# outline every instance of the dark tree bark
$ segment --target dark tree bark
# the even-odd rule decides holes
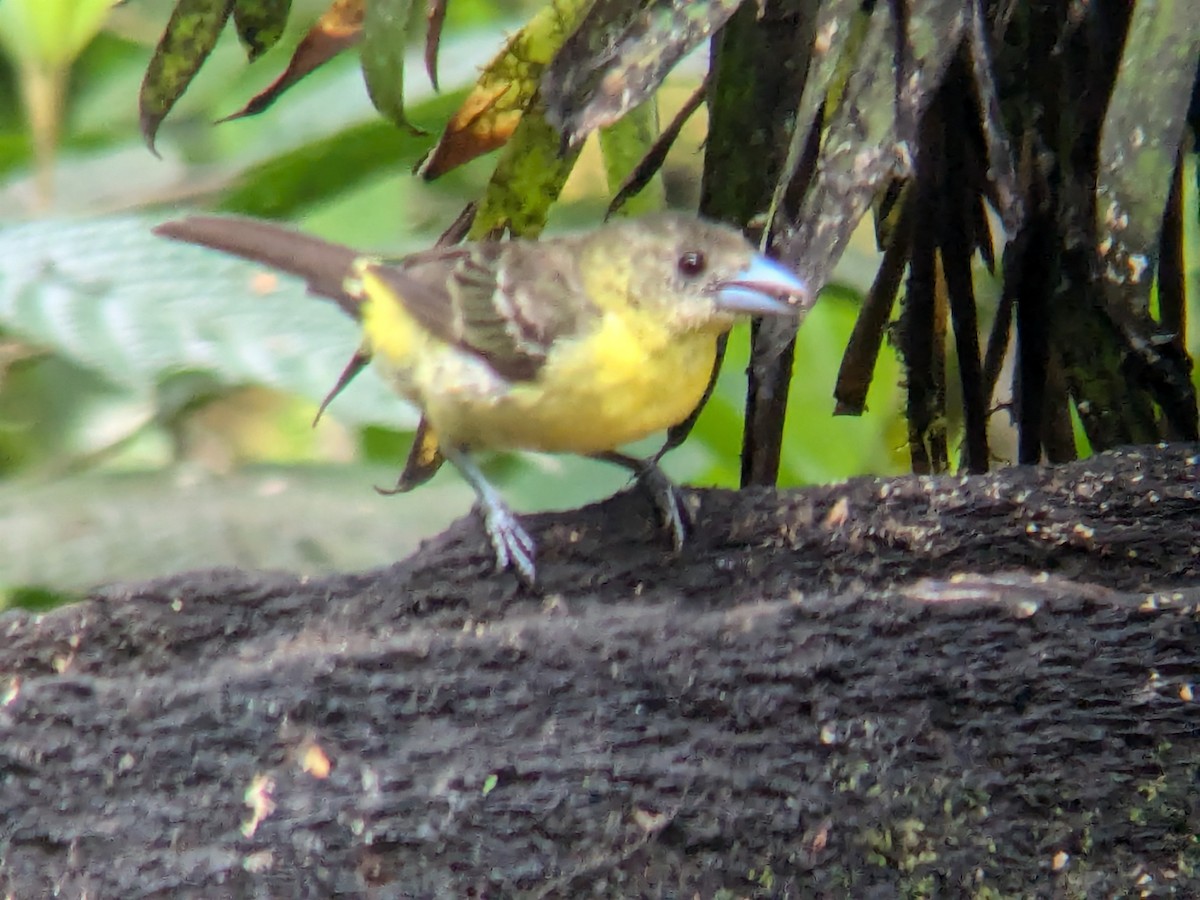
[[[225,570],[100,590],[87,602],[42,616],[11,612],[0,619],[0,889],[15,897],[613,896],[618,897],[1068,897],[1200,895],[1200,720],[1193,695],[1200,687],[1200,447],[1179,446],[1105,455],[1057,469],[1012,469],[985,476],[870,480],[799,491],[696,492],[697,534],[678,559],[661,549],[645,499],[633,493],[578,512],[535,517],[546,595],[533,598],[487,570],[489,553],[476,523],[467,519],[394,568],[319,581]]]

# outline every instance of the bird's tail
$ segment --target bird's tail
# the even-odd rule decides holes
[[[222,251],[280,270],[304,279],[311,293],[333,300],[345,312],[356,320],[361,318],[361,298],[347,290],[346,281],[359,254],[353,249],[266,222],[236,217],[192,216],[160,224],[153,230],[156,234],[179,241],[196,244]]]

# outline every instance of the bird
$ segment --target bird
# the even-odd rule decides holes
[[[688,512],[656,457],[644,459],[621,452],[620,447],[684,421],[703,401],[716,360],[718,339],[742,317],[794,315],[809,291],[801,276],[759,252],[738,229],[680,211],[612,221],[589,230],[540,239],[488,240],[436,247],[390,261],[269,222],[241,217],[193,215],[157,225],[157,235],[232,254],[304,279],[311,294],[332,300],[361,325],[362,343],[321,409],[370,361],[387,383],[421,411],[421,418],[408,463],[394,491],[410,491],[449,461],[473,489],[498,570],[511,569],[526,586],[537,586],[536,543],[474,460],[478,450],[518,450],[580,454],[628,468],[651,497],[678,551],[686,542]]]

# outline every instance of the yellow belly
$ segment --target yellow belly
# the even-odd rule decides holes
[[[517,385],[495,398],[453,398],[436,392],[426,400],[428,414],[446,440],[456,439],[467,445],[587,454],[616,448],[679,423],[691,413],[703,395],[715,357],[715,335],[691,332],[652,352],[601,337],[556,352],[536,382]]]
[[[673,335],[667,326],[636,314],[619,316],[608,313],[594,334],[557,343],[535,381],[512,383],[500,378],[480,360],[409,327],[371,328],[368,321],[368,334],[391,336],[371,343],[377,360],[398,390],[421,407],[442,441],[472,447],[589,454],[614,449],[683,421],[695,408],[703,395],[715,358],[717,332],[691,331]]]

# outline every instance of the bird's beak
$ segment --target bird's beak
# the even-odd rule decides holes
[[[796,274],[779,263],[761,255],[755,255],[750,265],[731,279],[717,284],[716,305],[727,312],[756,316],[777,316],[794,314],[799,301],[808,296],[807,285]],[[795,298],[794,302],[788,302],[788,298]]]

